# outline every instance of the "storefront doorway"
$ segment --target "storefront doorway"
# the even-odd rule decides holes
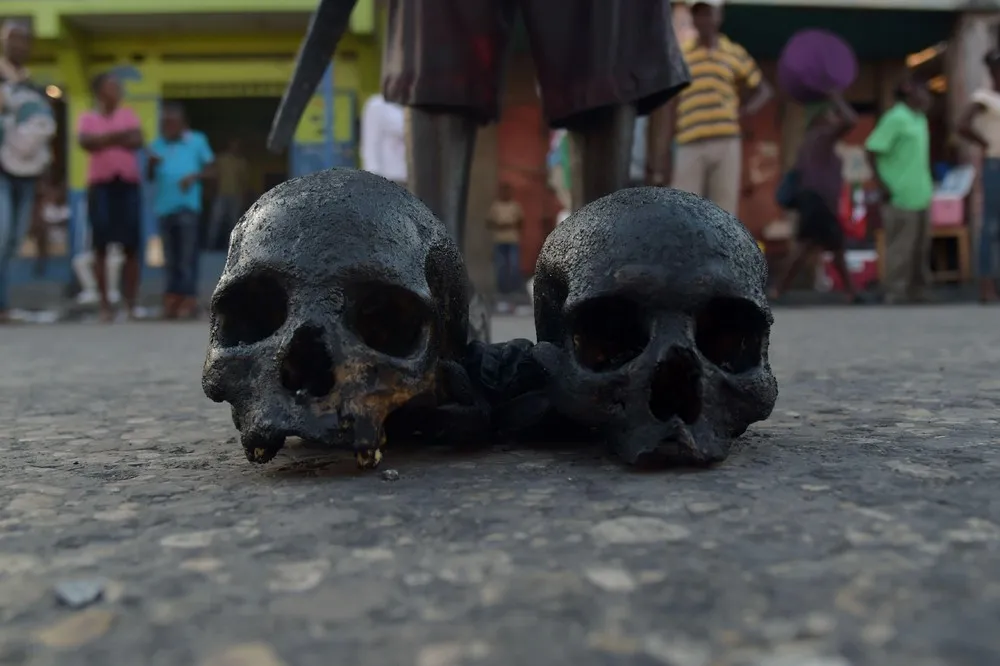
[[[289,159],[287,154],[274,154],[267,150],[266,141],[271,122],[279,103],[278,97],[214,98],[198,98],[181,100],[192,128],[205,134],[217,156],[221,156],[235,146],[247,164],[246,190],[240,212],[267,190],[289,178]],[[203,249],[210,251],[225,251],[224,241],[228,233],[221,237],[210,238],[212,210],[219,193],[215,184],[209,184],[204,191],[204,203],[201,224]],[[229,226],[236,220],[227,220]]]

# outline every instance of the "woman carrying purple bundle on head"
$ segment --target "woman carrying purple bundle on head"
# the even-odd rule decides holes
[[[807,127],[795,166],[797,182],[793,204],[799,215],[796,248],[790,262],[771,290],[770,297],[776,299],[787,290],[798,273],[824,250],[833,253],[833,263],[852,302],[860,301],[845,260],[844,234],[837,213],[843,184],[842,161],[836,150],[836,145],[857,123],[857,114],[839,93],[833,93],[826,102],[813,103],[806,106]]]
[[[838,216],[839,202],[843,186],[842,161],[836,150],[837,143],[857,124],[858,116],[841,94],[853,83],[857,73],[857,60],[850,46],[834,33],[812,29],[799,32],[791,38],[782,51],[778,66],[778,78],[784,93],[805,106],[806,129],[795,164],[778,193],[779,204],[799,212],[797,244],[791,260],[770,291],[770,297],[774,300],[787,290],[798,273],[824,250],[833,253],[833,263],[852,302],[860,302],[845,261],[844,234]]]

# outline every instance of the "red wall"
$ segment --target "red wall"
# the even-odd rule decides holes
[[[520,257],[522,273],[529,275],[533,273],[537,257],[548,230],[546,222],[547,216],[552,216],[551,201],[555,196],[547,189],[547,177],[546,162],[549,143],[549,131],[544,121],[540,104],[509,105],[505,107],[498,128],[497,145],[498,181],[508,183],[513,187],[515,197],[522,207],[525,217],[521,235]]]
[[[738,216],[755,237],[761,238],[763,230],[768,224],[783,217],[783,213],[775,200],[774,194],[783,174],[781,155],[782,138],[778,102],[773,98],[761,111],[745,122],[743,127],[742,190]]]

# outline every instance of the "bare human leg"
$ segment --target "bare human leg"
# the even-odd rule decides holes
[[[124,256],[124,260],[121,271],[122,297],[126,307],[129,318],[135,318],[140,275],[139,259],[137,250],[133,248],[123,249]]]
[[[578,170],[573,176],[574,210],[604,196],[627,186],[636,111],[631,104],[596,109],[568,120],[566,124],[571,136],[571,147]]]
[[[819,253],[820,248],[812,242],[803,242],[797,244],[791,259],[781,277],[769,291],[769,297],[773,300],[777,299],[789,289],[793,280],[809,262],[813,258]]]
[[[466,206],[474,147],[478,125],[475,119],[456,110],[444,111],[412,107],[407,109],[406,135],[409,182],[410,190],[418,197],[441,219],[463,253],[465,249],[466,227]],[[489,310],[483,298],[473,287],[470,302],[470,333],[473,339],[489,342]]]
[[[107,247],[95,247],[93,251],[94,257],[94,263],[93,267],[94,275],[97,285],[100,302],[100,318],[102,322],[109,323],[113,320],[113,314],[110,302],[108,297],[107,280]]]
[[[833,251],[833,261],[834,267],[841,278],[845,291],[852,302],[858,302],[859,296],[854,285],[850,272],[846,263],[845,254],[843,247]]]

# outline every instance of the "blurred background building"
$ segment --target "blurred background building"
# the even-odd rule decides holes
[[[77,146],[76,119],[93,104],[89,81],[100,72],[114,71],[123,82],[125,103],[139,113],[147,140],[157,135],[159,108],[168,99],[184,103],[191,126],[206,134],[217,152],[224,150],[230,138],[238,136],[250,165],[251,190],[256,196],[291,176],[333,166],[355,166],[357,158],[358,111],[364,99],[379,90],[380,53],[374,0],[358,0],[347,35],[298,130],[293,147],[284,155],[274,156],[264,148],[270,123],[293,67],[295,55],[316,2],[312,0],[12,0],[0,5],[2,16],[28,19],[36,37],[30,69],[36,82],[44,85],[56,108],[59,123],[55,170],[65,176],[72,214],[67,255],[84,243],[86,154]],[[145,231],[150,272],[155,273],[158,256],[155,222],[147,204]],[[69,281],[69,256],[48,260],[45,280]],[[25,257],[15,275],[15,283],[33,280],[30,257]],[[208,274],[219,275],[223,256],[206,256]]]
[[[265,137],[316,0],[3,0],[0,14],[30,20],[36,36],[33,78],[45,85],[58,110],[57,166],[69,185],[72,217],[65,256],[49,259],[44,280],[69,280],[69,256],[82,243],[85,211],[83,194],[86,159],[75,138],[75,118],[92,104],[88,81],[98,73],[114,69],[124,82],[126,101],[141,116],[147,137],[155,136],[160,104],[169,99],[185,103],[193,126],[207,135],[218,152],[232,136],[239,135],[251,166],[254,193],[259,194],[287,177],[331,166],[357,166],[360,110],[368,97],[379,90],[383,8],[379,0],[358,0],[345,38],[288,154],[275,157],[264,150]],[[790,35],[803,28],[820,27],[836,32],[852,45],[861,64],[860,75],[847,96],[864,118],[845,144],[857,153],[879,114],[891,105],[894,85],[905,67],[919,68],[932,78],[937,100],[932,115],[934,161],[958,161],[962,148],[953,142],[954,126],[971,90],[985,77],[982,55],[997,44],[1000,0],[729,0],[723,31],[746,48],[773,82],[777,57]],[[490,289],[490,242],[482,224],[500,180],[511,183],[526,215],[520,251],[523,273],[530,274],[540,247],[561,207],[549,177],[552,136],[543,120],[525,31],[518,25],[509,62],[503,117],[498,125],[482,128],[477,147],[469,205],[470,227],[467,251],[472,279]],[[745,185],[739,215],[758,238],[779,235],[783,217],[774,200],[774,188],[795,152],[802,129],[801,109],[778,96],[753,120],[744,137]],[[156,233],[151,214],[147,214],[147,272],[156,273]],[[203,275],[212,280],[222,270],[222,253],[206,253]],[[24,257],[14,282],[33,280],[30,257]],[[688,30],[686,7],[679,2],[674,15],[678,31]]]

